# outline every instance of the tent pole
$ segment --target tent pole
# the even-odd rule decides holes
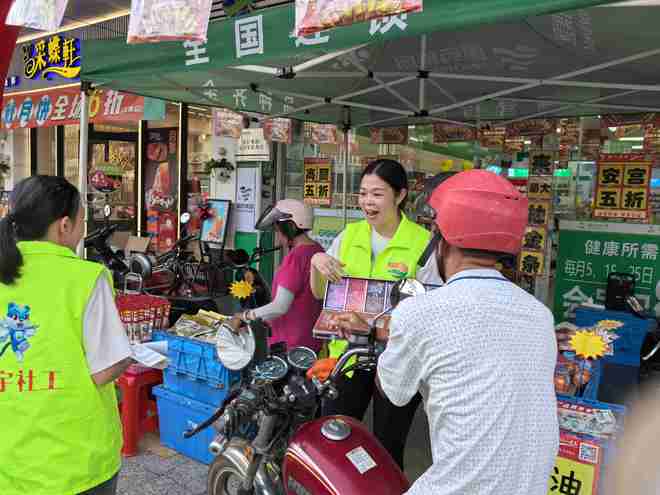
[[[87,227],[89,210],[86,205],[87,195],[88,157],[89,133],[89,112],[88,91],[92,88],[89,82],[81,82],[80,121],[79,163],[79,181],[78,188],[80,193],[80,197],[85,201],[84,212],[83,237],[87,234]],[[82,241],[78,246],[77,253],[79,257],[84,258],[85,253],[84,244]]]
[[[415,104],[393,89],[386,84],[389,84],[377,76],[373,75],[362,63],[355,59],[351,59],[351,63],[360,70],[361,70],[364,77],[370,77],[371,73],[371,78],[393,96],[402,102],[412,110],[410,111],[417,112],[422,109],[415,106]]]
[[[419,107],[420,111],[424,111],[426,108],[426,78],[429,76],[422,77],[420,72],[419,83]],[[422,35],[420,43],[421,43],[420,56],[420,71],[426,71],[427,45],[427,35]]]
[[[343,226],[346,227],[347,223],[347,207],[348,185],[348,160],[349,138],[349,134],[351,126],[351,111],[350,107],[344,107],[344,122],[343,129],[344,133],[343,140],[344,141],[343,146],[344,150],[343,155],[343,175],[342,179],[343,185],[342,204]]]

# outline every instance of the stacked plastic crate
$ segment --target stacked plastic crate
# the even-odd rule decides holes
[[[208,449],[215,433],[212,427],[189,439],[183,439],[183,433],[210,417],[222,403],[232,387],[240,378],[240,374],[224,367],[217,357],[216,348],[213,343],[197,339],[178,336],[168,332],[154,332],[153,339],[157,341],[167,340],[168,344],[168,355],[169,363],[163,374],[164,384],[154,389],[157,400],[160,423],[161,443],[191,458],[207,464],[211,463],[213,458]]]

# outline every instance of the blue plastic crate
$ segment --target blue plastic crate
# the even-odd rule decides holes
[[[175,373],[186,375],[194,379],[206,382],[210,387],[230,389],[232,385],[240,379],[240,373],[226,368],[218,359],[215,345],[194,339],[177,336],[168,332],[157,331],[153,333],[153,341],[168,341],[168,369]]]
[[[156,397],[159,417],[160,440],[162,444],[190,458],[208,465],[214,460],[214,456],[209,452],[209,445],[214,440],[215,430],[211,426],[189,439],[184,438],[183,433],[187,430],[193,428],[207,419],[215,412],[216,408],[173,392],[169,391],[162,386],[153,387],[153,392]]]
[[[170,391],[190,398],[211,406],[218,407],[222,404],[230,389],[225,384],[212,384],[209,382],[198,380],[166,368],[163,372],[163,379],[165,388]]]

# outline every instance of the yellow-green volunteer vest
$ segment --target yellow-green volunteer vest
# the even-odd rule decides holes
[[[414,278],[416,274],[418,261],[428,245],[431,235],[429,231],[409,220],[406,216],[402,215],[401,221],[394,236],[383,250],[372,263],[371,227],[366,220],[347,225],[342,236],[339,257],[340,261],[345,264],[344,268],[345,274],[352,277],[369,278],[394,281],[406,278]],[[330,357],[339,357],[347,348],[348,342],[344,340],[334,340],[329,343]]]
[[[45,242],[20,242],[19,246],[24,262],[19,280],[12,287],[0,283],[0,353],[0,390],[0,495],[70,495],[85,491],[110,479],[120,469],[121,429],[114,383],[97,388],[92,380],[85,356],[83,341],[83,322],[85,309],[99,277],[108,274],[101,265],[81,260],[68,248]]]

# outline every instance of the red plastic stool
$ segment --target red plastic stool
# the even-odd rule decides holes
[[[120,413],[123,426],[123,441],[122,454],[127,457],[137,455],[139,441],[146,432],[158,432],[158,419],[156,402],[151,397],[151,388],[162,383],[162,371],[138,365],[131,365],[118,380],[121,393]]]

